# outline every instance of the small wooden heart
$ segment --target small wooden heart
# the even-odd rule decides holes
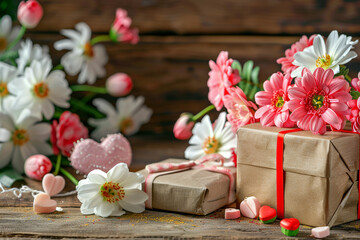
[[[51,196],[53,196],[59,193],[64,189],[65,185],[65,179],[61,176],[55,176],[52,174],[49,173],[45,175],[42,181],[42,186],[45,192]]]
[[[34,212],[39,213],[51,213],[56,211],[57,203],[55,200],[51,200],[50,197],[50,195],[46,193],[41,193],[37,195],[36,195],[35,199],[34,197],[33,208]]]

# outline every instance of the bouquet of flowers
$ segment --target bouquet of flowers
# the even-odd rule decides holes
[[[87,24],[82,22],[75,25],[75,30],[61,30],[61,34],[68,38],[55,42],[54,46],[55,50],[68,50],[61,59],[61,63],[54,67],[47,46],[42,46],[33,43],[30,39],[22,40],[27,29],[36,27],[43,16],[43,10],[40,4],[35,0],[30,0],[19,4],[17,12],[17,17],[21,27],[13,26],[11,17],[7,15],[3,16],[0,21],[0,167],[2,174],[12,178],[18,178],[17,173],[25,172],[30,176],[40,179],[54,166],[54,175],[60,171],[77,183],[63,167],[71,164],[67,159],[70,155],[76,141],[89,136],[95,139],[100,139],[108,134],[120,132],[125,135],[131,135],[137,132],[142,124],[148,122],[152,114],[152,110],[145,106],[143,97],[135,97],[129,94],[133,86],[131,78],[126,73],[116,73],[108,78],[104,87],[92,86],[98,78],[102,78],[106,76],[105,66],[108,61],[106,50],[100,42],[128,43],[135,44],[139,41],[138,30],[131,27],[131,20],[124,9],[116,9],[116,16],[108,34],[91,38],[91,29]],[[117,98],[115,107],[103,98],[94,98],[99,94],[103,95],[108,94]],[[51,161],[46,157],[32,158],[34,162],[26,165],[28,169],[24,168],[24,161],[35,154],[42,154],[50,157]],[[78,76],[78,85],[69,85],[66,76]],[[79,95],[74,92],[84,92],[87,94]],[[81,119],[88,119],[87,123],[82,123]],[[89,125],[93,131],[89,133]]]
[[[330,33],[327,39],[320,35],[304,36],[285,51],[285,57],[279,58],[276,63],[280,63],[282,72],[273,73],[261,86],[258,77],[259,67],[253,67],[253,61],[248,61],[242,67],[239,62],[228,57],[228,52],[222,51],[215,62],[211,61],[209,63],[211,70],[207,84],[209,88],[208,99],[213,104],[194,116],[188,113],[183,113],[174,126],[174,134],[176,138],[185,140],[190,138],[190,145],[185,152],[185,158],[196,159],[204,155],[212,153],[220,153],[226,158],[234,160],[236,143],[235,134],[240,126],[260,121],[263,126],[275,126],[281,128],[289,128],[296,127],[310,131],[315,134],[325,134],[328,125],[332,130],[344,129],[347,119],[352,123],[352,131],[360,132],[360,120],[359,116],[360,102],[360,72],[358,78],[352,78],[348,75],[349,71],[345,64],[358,56],[353,50],[358,41],[352,41],[352,37],[340,34],[335,30]],[[227,113],[221,113],[217,121],[212,125],[208,116],[204,117],[200,123],[194,123],[212,109],[220,110],[225,106]]]

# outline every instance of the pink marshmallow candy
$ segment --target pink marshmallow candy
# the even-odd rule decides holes
[[[255,219],[256,218],[259,216],[260,207],[261,207],[260,203],[257,199],[257,198],[252,196],[252,197],[245,198],[241,203],[240,206],[240,208],[242,216],[249,218]]]
[[[229,208],[225,209],[225,218],[226,220],[235,219],[239,218],[241,216],[240,211],[239,209],[232,208]]]
[[[36,196],[33,203],[33,209],[35,213],[51,213],[56,211],[57,203],[55,200],[51,200],[50,197],[50,195],[46,193],[41,193],[37,195]]]
[[[325,227],[321,227],[313,228],[312,231],[312,236],[316,238],[324,238],[330,235],[330,228],[327,226],[323,226]]]

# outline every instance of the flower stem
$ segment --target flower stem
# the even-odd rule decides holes
[[[53,173],[54,175],[58,175],[61,165],[62,156],[63,155],[59,154],[58,153],[57,160],[55,168],[55,171]]]
[[[196,121],[207,113],[215,108],[215,106],[213,105],[211,105],[207,107],[194,116],[193,116],[191,120],[195,122]]]
[[[72,182],[73,182],[75,186],[77,186],[79,182],[73,175],[63,168],[60,168],[60,172],[65,176]]]
[[[53,71],[56,70],[64,70],[64,69],[63,65],[59,64],[52,69]]]
[[[349,81],[351,84],[352,79],[351,78],[347,73],[345,76],[345,79]]]
[[[90,44],[93,45],[94,45],[100,42],[110,42],[108,41],[112,42],[112,41],[109,35],[101,35],[97,36],[90,40]]]
[[[7,51],[11,50],[21,39],[25,33],[26,31],[26,27],[24,26],[22,26],[19,32],[19,33],[13,42],[11,42],[11,43],[6,50]]]
[[[71,99],[70,102],[70,104],[88,113],[93,115],[94,117],[99,118],[103,118],[104,116],[104,115],[94,108],[90,106],[87,105],[81,101],[80,101],[76,99]]]
[[[106,94],[108,93],[107,89],[103,87],[99,87],[86,85],[74,85],[70,87],[72,90],[73,91],[83,91],[97,93],[102,94]]]

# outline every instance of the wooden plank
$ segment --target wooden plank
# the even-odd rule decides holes
[[[137,171],[143,169],[148,164],[161,161],[170,158],[184,158],[184,151],[188,144],[187,141],[183,141],[175,140],[159,136],[141,136],[137,135],[129,138],[130,143],[133,151],[133,159],[130,168],[131,171]],[[4,194],[0,194],[0,207],[30,207],[33,203],[33,198],[30,193],[24,194],[21,199],[16,198],[12,193],[6,193]],[[80,203],[75,194],[71,195],[71,196],[56,198],[60,207],[79,207]],[[30,188],[37,190],[42,190],[41,182],[27,178],[24,180]],[[66,193],[75,190],[75,185],[66,178],[66,186],[62,193]],[[79,180],[85,177],[81,174],[77,174],[73,168],[66,169],[73,174]]]
[[[143,213],[137,214],[127,213],[120,217],[101,218],[93,215],[87,216],[82,215],[78,208],[64,208],[64,211],[52,214],[34,214],[31,208],[8,208],[0,208],[0,237],[9,238],[13,237],[32,238],[112,238],[168,238],[205,239],[209,238],[214,239],[240,239],[244,238],[259,239],[285,239],[285,236],[281,233],[278,220],[272,224],[262,224],[257,220],[242,218],[235,220],[223,220],[224,209],[219,210],[214,213],[204,217],[190,215],[153,211],[148,210]],[[359,239],[359,233],[360,221],[359,221],[332,228],[330,239],[344,239],[348,238]],[[300,231],[296,239],[308,239],[311,233],[311,228],[306,226],[300,226]]]
[[[353,1],[341,0],[326,1],[312,0],[297,0],[291,1],[281,0],[277,1],[267,0],[260,1],[234,0],[224,0],[220,1],[210,0],[199,0],[195,1],[187,0],[108,0],[104,1],[90,0],[79,0],[75,1],[67,0],[60,1],[52,0],[41,0],[44,10],[44,17],[41,23],[34,31],[57,31],[63,28],[72,28],[78,22],[82,21],[87,22],[95,32],[107,32],[115,17],[115,9],[119,7],[127,9],[133,20],[133,25],[139,28],[142,34],[157,33],[193,34],[246,34],[250,33],[271,34],[292,34],[322,32],[329,32],[334,29],[348,33],[360,34],[360,17],[358,13],[360,9],[360,4],[358,0]]]
[[[297,41],[299,37],[239,36],[144,36],[138,45],[110,44],[106,45],[110,60],[106,68],[108,75],[118,72],[127,72],[132,78],[135,85],[132,94],[145,97],[145,104],[155,110],[150,122],[142,127],[142,132],[171,135],[174,123],[182,112],[190,112],[195,114],[205,107],[210,104],[207,98],[208,90],[207,84],[209,68],[208,63],[209,59],[215,60],[221,50],[228,50],[231,57],[243,63],[250,59],[254,60],[255,64],[260,66],[260,80],[265,80],[273,73],[280,70],[280,65],[276,64],[276,59],[284,56],[285,49],[289,48],[291,43]],[[49,45],[55,64],[59,63],[59,59],[65,52],[58,52],[53,49],[53,42],[63,37],[58,35],[48,34],[29,34],[28,36],[36,42]],[[360,68],[360,58],[358,57],[349,64],[352,76],[357,76],[357,72]],[[105,85],[105,79],[99,79],[95,85]],[[72,83],[76,83],[76,78],[68,77]],[[360,52],[359,43],[355,51]],[[217,118],[214,111],[213,119]],[[115,101],[113,97],[108,100]]]

